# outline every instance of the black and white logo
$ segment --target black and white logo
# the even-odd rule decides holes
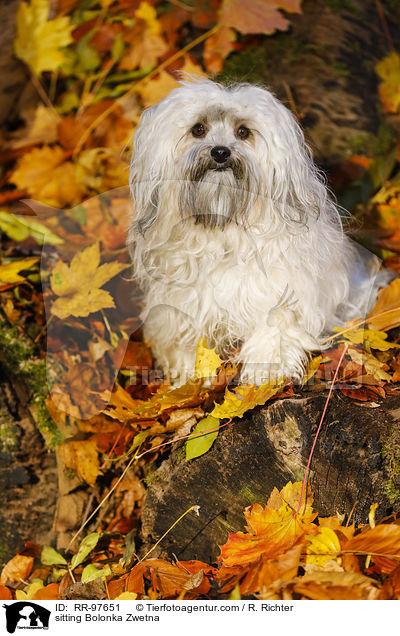
[[[3,605],[6,611],[6,626],[8,633],[13,634],[16,629],[48,629],[49,621],[51,612],[45,608],[33,602],[20,601],[9,605]]]

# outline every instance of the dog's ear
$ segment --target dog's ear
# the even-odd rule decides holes
[[[267,190],[271,195],[275,208],[286,222],[296,226],[308,224],[322,216],[338,219],[338,213],[336,207],[330,198],[324,182],[324,178],[314,163],[311,151],[306,142],[302,131],[296,119],[291,112],[268,91],[263,91],[264,95],[261,97],[264,125],[264,141],[267,145],[267,155],[266,159],[267,171],[266,178]]]
[[[157,140],[156,127],[156,115],[157,107],[153,107],[144,111],[141,117],[135,133],[130,173],[130,186],[135,206],[135,216],[133,228],[138,231],[144,236],[145,232],[153,225],[157,218],[159,189],[162,178],[161,173],[161,163],[158,159],[155,140]]]

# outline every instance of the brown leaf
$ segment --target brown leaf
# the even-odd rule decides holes
[[[234,28],[242,34],[259,33],[271,34],[277,30],[286,30],[290,24],[278,9],[283,9],[288,12],[292,12],[301,13],[300,8],[301,0],[254,0],[250,3],[244,3],[240,0],[223,0],[220,19],[222,25]]]
[[[5,585],[9,582],[12,583],[17,583],[21,581],[26,581],[30,574],[34,563],[34,558],[30,556],[25,556],[17,553],[4,567],[0,577],[0,584]]]

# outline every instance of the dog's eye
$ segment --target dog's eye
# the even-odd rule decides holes
[[[201,123],[197,123],[192,127],[191,131],[193,136],[196,137],[201,137],[205,136],[206,132],[206,130],[205,126]]]
[[[238,137],[243,140],[248,138],[250,134],[250,131],[246,126],[242,125],[241,126],[240,125],[236,131],[237,138]]]

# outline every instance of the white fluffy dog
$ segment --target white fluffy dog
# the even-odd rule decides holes
[[[266,89],[246,84],[224,87],[210,81],[184,82],[156,106],[144,112],[135,136],[131,173],[131,186],[136,212],[129,238],[135,277],[145,294],[144,335],[151,345],[157,363],[178,383],[193,375],[196,346],[200,338],[206,338],[209,346],[241,363],[241,381],[258,384],[283,376],[301,379],[310,352],[319,348],[322,335],[347,318],[359,315],[365,308],[372,274],[362,274],[364,284],[360,286],[357,250],[343,232],[340,216],[313,161],[300,128],[292,114]],[[361,303],[356,297],[350,277],[355,275]]]

